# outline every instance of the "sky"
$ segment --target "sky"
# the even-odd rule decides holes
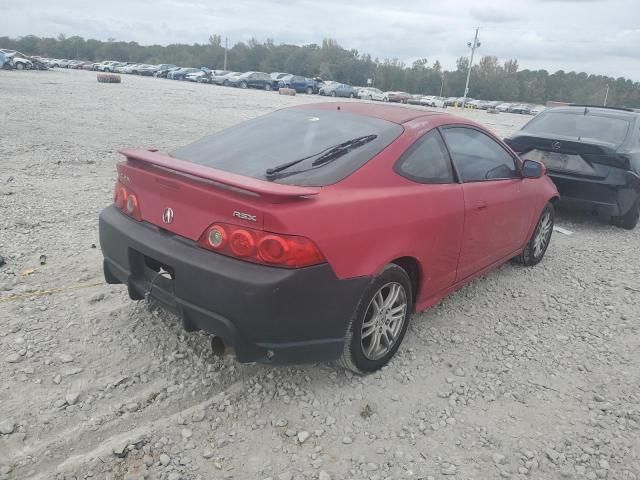
[[[320,43],[324,37],[335,38],[344,48],[353,48],[379,58],[397,58],[409,64],[415,59],[425,57],[431,62],[439,60],[446,69],[454,69],[456,58],[470,54],[466,43],[472,40],[475,28],[480,27],[479,38],[481,45],[476,55],[495,55],[501,60],[517,58],[520,68],[575,71],[629,78],[640,82],[640,0],[349,0],[5,0],[0,0],[0,34],[14,37],[32,34],[40,36],[73,35],[104,40],[111,38],[143,44],[206,43],[211,33],[228,37],[230,45],[254,37],[260,41],[270,38],[276,43]]]

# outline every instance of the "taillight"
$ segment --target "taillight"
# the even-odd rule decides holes
[[[210,226],[198,240],[198,245],[212,251],[256,263],[292,268],[296,268],[319,264],[326,261],[316,245],[310,240],[303,237],[287,235],[281,235],[233,225],[218,223]]]
[[[142,220],[139,203],[137,195],[119,181],[117,181],[116,184],[114,196],[114,205],[128,215],[139,221]]]

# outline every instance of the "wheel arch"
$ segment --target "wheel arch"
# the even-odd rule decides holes
[[[411,282],[413,306],[415,310],[416,303],[419,292],[422,285],[422,271],[420,263],[415,257],[407,256],[403,256],[395,259],[388,263],[397,265],[407,272]]]

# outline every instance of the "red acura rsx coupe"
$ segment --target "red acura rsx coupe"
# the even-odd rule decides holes
[[[385,365],[400,347],[411,314],[425,309],[470,280],[511,259],[533,266],[543,258],[551,237],[558,194],[542,163],[520,159],[511,149],[479,125],[451,115],[397,106],[349,103],[321,103],[288,108],[242,123],[164,155],[154,150],[121,150],[126,159],[119,164],[114,203],[100,214],[100,239],[107,283],[126,283],[131,299],[151,298],[178,314],[186,330],[202,330],[213,334],[212,344],[218,348],[230,347],[241,362],[285,363],[339,359],[344,366],[358,372],[371,372]]]

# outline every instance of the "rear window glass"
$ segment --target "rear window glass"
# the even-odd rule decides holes
[[[630,126],[630,121],[612,116],[601,116],[590,113],[576,112],[543,112],[528,123],[523,130],[532,134],[538,134],[559,135],[586,140],[590,139],[617,145],[621,144],[626,137]]]
[[[403,132],[403,128],[399,125],[385,120],[336,111],[304,109],[287,109],[256,118],[213,134],[170,153],[173,157],[233,173],[267,181],[305,186],[322,186],[335,183],[354,172],[381,151]],[[356,138],[375,135],[375,138],[326,163],[315,166],[311,163],[332,147]],[[267,177],[266,170],[303,158],[306,160],[281,171],[273,178]]]

